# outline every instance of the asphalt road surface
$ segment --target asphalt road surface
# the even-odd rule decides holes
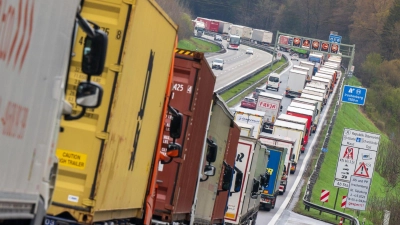
[[[207,57],[207,60],[210,66],[213,60],[217,58],[224,59],[225,63],[223,69],[224,70],[214,69],[212,70],[217,78],[215,86],[215,91],[229,84],[255,70],[271,62],[272,60],[272,55],[264,51],[253,48],[255,54],[251,55],[246,53],[247,48],[249,47],[241,44],[238,50],[233,50],[227,49],[227,52],[222,54],[214,55]],[[227,42],[223,39],[222,43],[225,48],[227,43]],[[203,36],[203,37],[211,39],[211,37],[207,36]]]

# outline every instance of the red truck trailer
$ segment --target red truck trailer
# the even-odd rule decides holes
[[[203,22],[205,26],[205,30],[209,31],[210,29],[211,24],[211,20],[206,18],[198,17],[196,19],[197,21],[201,21]]]
[[[210,20],[210,22],[209,31],[214,32],[218,32],[220,24],[221,21],[215,20]]]
[[[203,149],[210,109],[213,97],[213,92],[216,79],[205,58],[203,53],[177,49],[176,52],[170,106],[179,111],[183,116],[182,132],[179,139],[173,141],[180,145],[182,150],[182,155],[171,162],[167,164],[160,164],[158,169],[157,180],[157,189],[155,211],[153,215],[153,221],[176,222],[181,222],[188,223],[190,216],[196,187],[198,180],[198,173]],[[167,151],[168,145],[171,141],[169,135],[168,126],[164,132],[163,151]]]

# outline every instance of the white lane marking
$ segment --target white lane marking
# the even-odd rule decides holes
[[[298,186],[300,181],[302,178],[305,168],[311,155],[311,151],[310,151],[314,146],[318,138],[314,138],[311,144],[308,149],[306,157],[304,158],[302,166],[293,185],[284,201],[280,207],[278,211],[270,221],[267,225],[274,225],[280,217],[283,212],[287,206]],[[323,118],[320,123],[319,123],[317,128],[319,133],[318,134],[321,132],[322,125],[322,121],[324,121],[328,111],[330,107],[337,89],[336,85],[334,92],[331,96],[333,97],[328,100],[327,106],[328,104],[328,107],[323,107],[326,109],[323,115]]]

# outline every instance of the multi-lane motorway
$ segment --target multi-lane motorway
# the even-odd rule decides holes
[[[291,211],[292,208],[297,199],[301,201],[302,196],[299,196],[298,190],[300,187],[299,183],[303,182],[301,178],[308,160],[311,156],[310,148],[316,144],[315,135],[314,133],[310,138],[308,144],[307,144],[305,153],[301,155],[295,174],[289,176],[288,183],[288,188],[286,192],[278,197],[275,208],[268,212],[266,211],[259,211],[256,224],[259,225],[273,224],[284,225],[296,225],[300,224],[305,225],[325,225],[326,223],[307,217],[302,216]],[[217,76],[217,82],[215,88],[217,90],[250,72],[268,63],[272,60],[272,55],[266,52],[254,48],[254,55],[246,55],[245,52],[248,47],[249,46],[241,45],[239,51],[231,50],[227,50],[227,52],[219,55],[214,55],[207,58],[210,65],[213,59],[220,58],[225,60],[224,71],[217,70],[213,70],[215,75]],[[289,61],[290,65],[281,74],[281,78],[282,82],[280,86],[279,92],[272,90],[267,90],[267,92],[283,95],[287,85],[289,70],[294,65],[298,65],[299,61]],[[282,113],[285,113],[287,108],[291,102],[290,98],[284,97],[282,102],[283,108]],[[324,109],[321,113],[324,118],[329,107],[324,107]],[[331,104],[332,97],[330,97],[328,104]],[[224,40],[222,45],[226,46],[226,42]],[[318,129],[321,130],[321,124],[319,124]]]
[[[229,50],[225,53],[208,57],[207,60],[211,66],[212,61],[217,58],[224,59],[225,62],[223,70],[219,70],[213,69],[214,73],[217,77],[215,88],[217,90],[236,80],[253,71],[271,62],[272,60],[272,55],[264,51],[254,49],[254,55],[246,54],[246,49],[249,48],[248,46],[240,45],[239,50]],[[225,47],[227,43],[224,39],[222,43]]]

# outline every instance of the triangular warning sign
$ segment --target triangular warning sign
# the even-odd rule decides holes
[[[365,177],[369,178],[368,170],[364,162],[362,162],[360,166],[355,170],[354,175],[357,176]]]

